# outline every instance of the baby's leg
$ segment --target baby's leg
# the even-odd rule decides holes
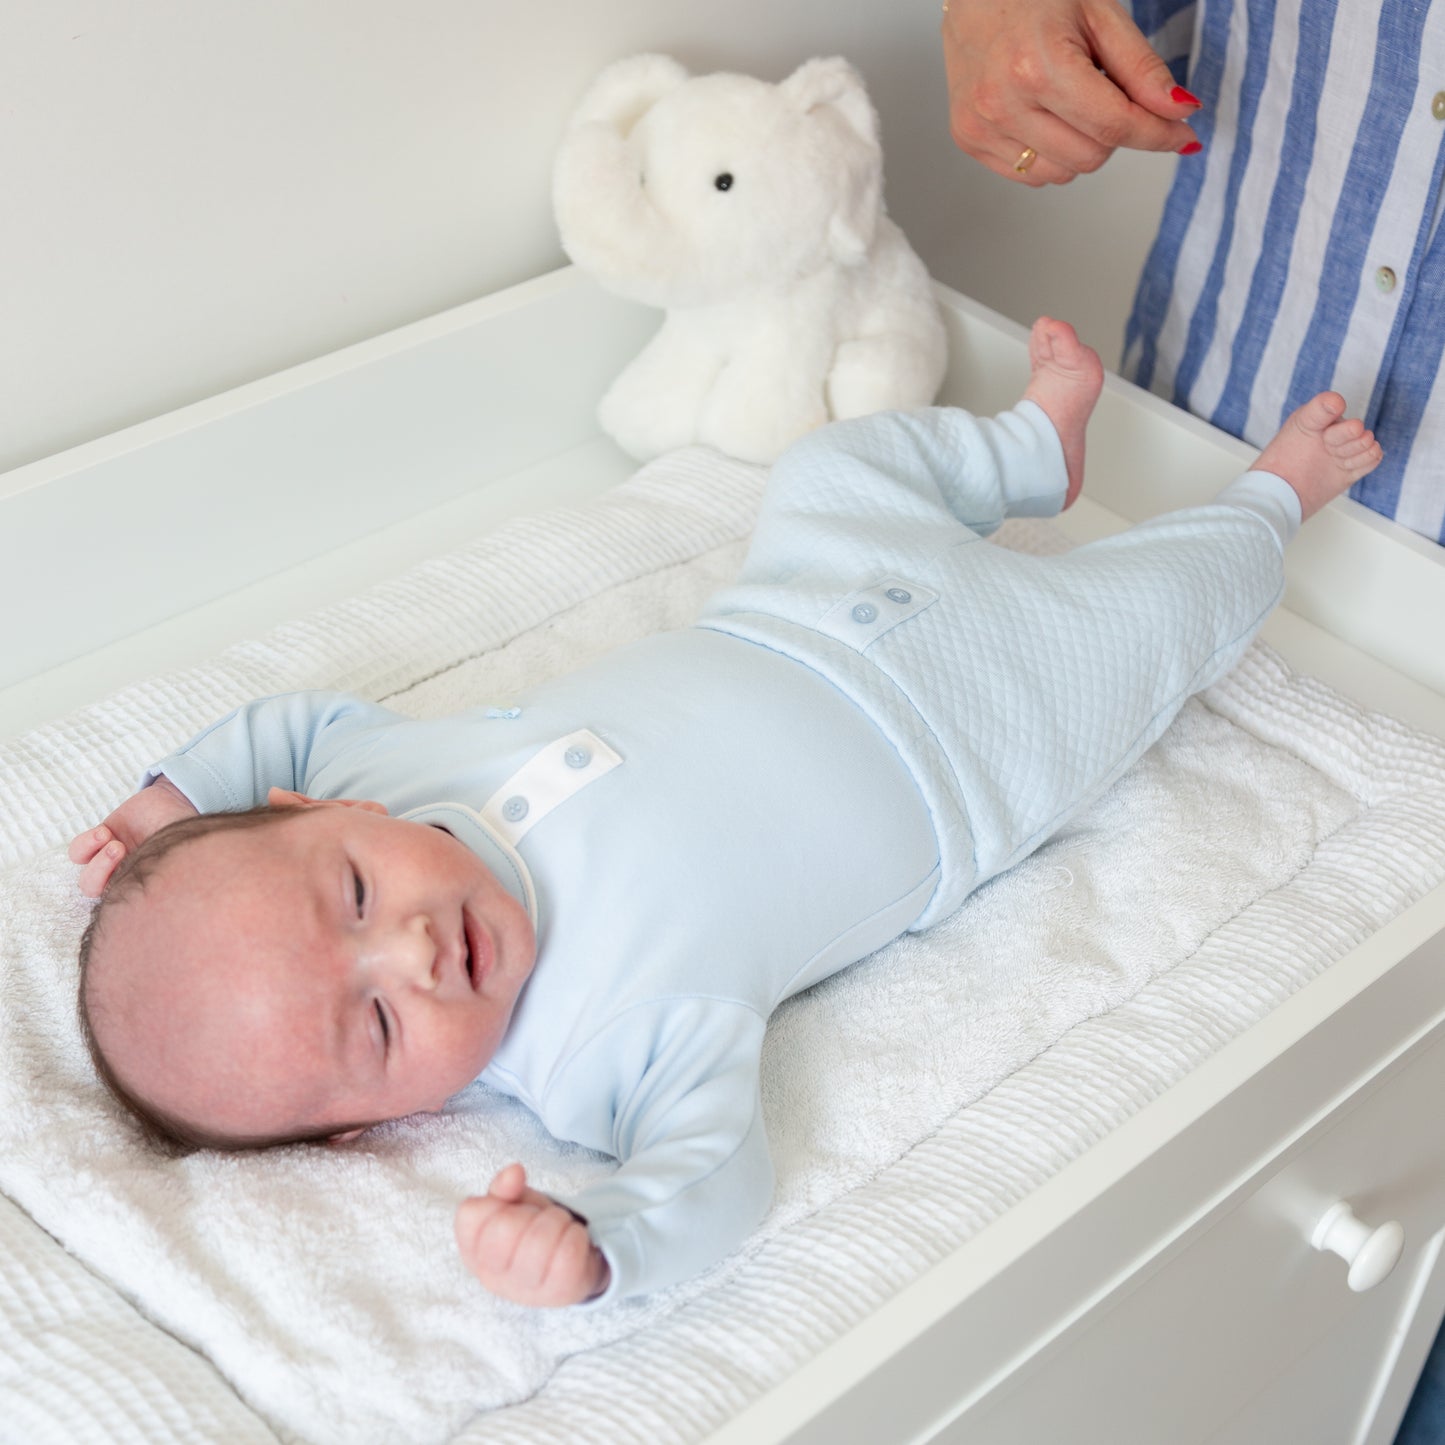
[[[1019,814],[1004,865],[1017,861],[1122,773],[1162,732],[1187,698],[1216,681],[1234,666],[1283,592],[1282,551],[1300,524],[1379,463],[1382,450],[1358,420],[1341,420],[1345,401],[1335,393],[1321,393],[1292,414],[1250,471],[1224,489],[1217,505],[1168,514],[1049,562],[1054,598],[1065,599],[1071,621],[1060,629],[1064,649],[1039,665],[1065,670],[1071,654],[1132,660],[1133,665],[1112,676],[1082,717],[1071,717],[1061,698],[1041,714],[1035,736],[1045,757],[1056,751],[1065,758],[1056,794]],[[1016,648],[1060,646],[1047,637],[1040,644],[1017,638]],[[1274,536],[1240,516],[1239,510],[1265,522]]]
[[[1083,480],[1084,428],[1102,387],[1103,365],[1067,324],[1045,318],[1035,324],[1030,343],[1031,381],[1019,405],[993,418],[977,417],[953,406],[877,414],[820,427],[798,441],[774,464],[746,572],[772,565],[771,544],[776,518],[786,517],[789,532],[807,515],[812,536],[810,549],[816,557],[825,528],[850,548],[883,571],[913,564],[885,554],[879,520],[886,519],[891,540],[931,555],[944,545],[949,524],[958,523],[977,535],[989,535],[1008,517],[1052,516],[1076,498]],[[796,575],[799,560],[791,555],[778,563]]]
[[[1255,473],[1231,485],[1217,504],[1168,514],[1057,556],[1028,559],[997,548],[980,549],[970,561],[969,591],[990,623],[988,634],[970,636],[950,674],[959,680],[960,710],[973,753],[955,762],[972,830],[977,883],[1021,861],[1105,791],[1160,737],[1185,702],[1233,668],[1284,592],[1283,549],[1299,518],[1293,494],[1281,478]],[[1017,599],[1011,611],[987,603],[993,597]]]
[[[1104,792],[1158,739],[1187,700],[1234,666],[1283,592],[1283,537],[1298,515],[1286,483],[1261,476],[1230,505],[1212,505],[1161,517],[1059,555],[1033,556],[990,546],[957,549],[938,563],[938,601],[915,620],[877,640],[869,653],[886,665],[897,654],[898,672],[949,765],[938,772],[953,795],[937,805],[945,870],[938,894],[916,926],[928,926],[958,904],[968,891],[1030,855]],[[948,831],[956,808],[966,846]]]

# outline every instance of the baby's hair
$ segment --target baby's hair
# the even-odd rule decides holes
[[[160,829],[123,859],[112,875],[79,942],[77,1008],[81,1033],[97,1074],[109,1094],[139,1126],[148,1145],[170,1157],[181,1157],[203,1149],[242,1151],[324,1139],[370,1125],[373,1121],[333,1126],[297,1134],[271,1137],[237,1137],[218,1134],[156,1107],[129,1088],[117,1074],[100,1045],[91,1020],[88,983],[95,948],[104,935],[107,916],[143,890],[165,858],[182,846],[211,834],[279,824],[296,815],[297,809],[262,806],[243,811],[210,813],[176,821]]]

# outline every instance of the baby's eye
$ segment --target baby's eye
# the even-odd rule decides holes
[[[384,1008],[378,999],[374,1005],[381,1029],[381,1036],[384,1048],[389,1044],[390,1031]]]
[[[366,894],[365,884],[359,873],[353,868],[353,874],[356,908],[358,915],[363,912]]]

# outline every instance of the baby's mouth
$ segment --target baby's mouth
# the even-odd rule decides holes
[[[463,962],[469,984],[473,991],[477,990],[482,970],[482,960],[479,955],[474,936],[474,926],[471,919],[464,914],[463,919]]]

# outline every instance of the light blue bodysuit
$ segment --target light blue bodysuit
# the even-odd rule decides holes
[[[992,421],[944,410],[884,415],[820,429],[774,466],[753,545],[737,582],[710,601],[697,627],[645,639],[500,707],[420,722],[346,695],[304,692],[245,705],[156,766],[202,811],[254,807],[272,785],[326,797],[367,797],[467,842],[534,916],[540,952],[505,1038],[482,1078],[532,1107],[552,1133],[619,1158],[615,1174],[563,1202],[583,1216],[612,1270],[606,1299],[657,1289],[704,1269],[734,1248],[766,1212],[773,1181],[759,1105],[759,1055],[768,1014],[788,995],[953,910],[973,888],[1027,854],[1104,789],[1158,737],[1185,699],[1231,667],[1282,592],[1281,549],[1300,519],[1293,490],[1268,473],[1248,473],[1213,506],[1175,514],[1059,557],[1028,558],[982,541],[1006,516],[1056,513],[1066,488],[1061,447],[1043,412],[1028,402]]]

